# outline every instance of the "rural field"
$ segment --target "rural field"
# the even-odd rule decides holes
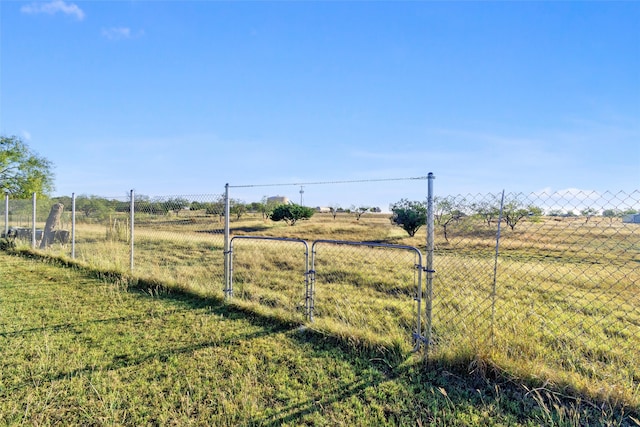
[[[134,267],[130,272],[130,238],[126,215],[78,223],[74,261],[69,258],[69,246],[57,244],[44,251],[30,249],[25,241],[18,245],[17,256],[3,255],[1,342],[8,352],[1,372],[3,423],[126,425],[149,424],[282,425],[640,425],[640,226],[608,218],[535,218],[503,230],[497,262],[495,228],[472,216],[450,223],[446,233],[436,224],[432,296],[429,300],[425,274],[417,274],[417,265],[426,247],[424,228],[412,238],[381,213],[361,216],[319,214],[292,227],[249,214],[231,220],[233,298],[224,300],[224,223],[217,217],[189,211],[171,215],[135,214]],[[430,337],[428,349],[415,347],[415,330]],[[383,247],[344,245],[323,240],[374,243]],[[308,319],[311,292],[313,320]]]
[[[545,387],[534,388],[494,371],[470,374],[463,364],[427,363],[420,357],[399,351],[362,346],[336,337],[226,304],[218,298],[205,298],[138,283],[133,287],[121,279],[35,257],[0,255],[2,265],[0,339],[3,351],[0,385],[0,425],[528,425],[632,425],[633,418],[619,408],[581,401],[557,394]]]

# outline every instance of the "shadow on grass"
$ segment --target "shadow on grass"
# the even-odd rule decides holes
[[[137,280],[129,285],[126,291],[144,298],[177,302],[181,308],[160,314],[168,316],[180,311],[207,309],[207,315],[216,315],[229,320],[241,319],[257,327],[257,331],[233,334],[223,339],[213,340],[135,355],[114,355],[101,368],[109,371],[144,364],[151,360],[166,361],[177,355],[189,354],[205,348],[225,346],[283,332],[308,350],[309,361],[318,358],[331,358],[347,363],[356,374],[355,380],[348,383],[340,383],[325,391],[321,397],[313,396],[284,405],[270,413],[260,415],[251,420],[251,424],[272,426],[300,422],[304,417],[323,412],[327,407],[356,397],[366,404],[365,392],[378,389],[383,383],[390,381],[402,383],[403,388],[410,391],[399,412],[389,414],[389,422],[396,421],[423,420],[442,424],[449,420],[444,414],[454,412],[454,408],[473,406],[478,412],[528,423],[555,422],[552,415],[543,410],[553,402],[550,398],[546,406],[520,382],[504,375],[497,369],[483,367],[470,374],[470,367],[476,362],[470,354],[456,361],[427,361],[403,352],[397,348],[385,348],[359,343],[310,329],[301,328],[299,323],[274,316],[269,316],[229,304],[218,298],[195,295],[187,290],[170,288],[158,281]],[[2,333],[3,337],[54,330],[76,329],[84,325],[117,322],[142,322],[146,315],[89,320],[84,322],[53,325]],[[582,414],[582,420],[598,424],[599,409],[591,403],[580,403],[579,398],[565,397],[564,403],[567,409]],[[44,257],[47,261],[69,267],[78,268],[86,277],[126,281],[126,277],[120,273],[98,272],[80,267],[70,262]],[[47,373],[41,378],[46,381],[55,381],[93,372],[97,366],[88,364],[77,369]],[[613,418],[619,420],[618,425],[634,425],[625,411],[616,409]],[[2,391],[2,395],[10,396],[12,391],[29,386],[32,381],[24,380]],[[26,254],[33,259],[38,255]],[[638,413],[632,409],[632,417]]]

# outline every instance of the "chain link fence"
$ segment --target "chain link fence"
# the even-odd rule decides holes
[[[601,193],[573,191],[574,192],[522,194],[484,194],[436,198],[434,205],[435,223],[435,263],[433,323],[436,351],[455,357],[466,350],[474,354],[487,354],[501,366],[517,370],[524,365],[544,378],[549,371],[564,372],[559,378],[572,385],[588,382],[600,382],[604,394],[616,394],[620,388],[631,392],[637,400],[640,394],[640,217],[640,192]]]
[[[389,343],[411,342],[425,335],[432,355],[445,358],[481,354],[514,371],[525,365],[545,378],[548,371],[564,372],[563,381],[579,388],[581,383],[595,381],[609,389],[622,388],[640,398],[640,191],[607,193],[569,191],[548,193],[473,194],[433,198],[433,281],[427,287],[425,263],[415,258],[427,253],[424,235],[410,238],[398,227],[392,227],[385,214],[339,223],[327,216],[308,228],[267,227],[264,213],[225,208],[225,195],[176,196],[151,198],[143,196],[58,198],[54,200],[7,200],[0,210],[5,219],[5,230],[16,230],[16,243],[56,255],[69,256],[97,269],[134,273],[136,277],[166,282],[209,295],[225,296],[283,316],[319,328]],[[66,205],[57,229],[67,231],[46,247],[41,244],[47,218],[56,202]],[[327,240],[347,236],[356,227],[363,240],[389,246],[377,247],[331,243]],[[292,228],[306,235],[287,235]]]

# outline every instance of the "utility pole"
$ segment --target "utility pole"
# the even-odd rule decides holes
[[[300,189],[299,194],[300,192],[300,204],[302,207],[303,203],[303,198],[304,190],[304,186],[301,186]]]

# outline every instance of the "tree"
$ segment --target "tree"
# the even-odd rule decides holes
[[[214,202],[207,202],[202,204],[205,210],[205,215],[218,215],[220,222],[224,216],[225,212],[225,199],[223,195],[219,195]]]
[[[362,215],[370,210],[370,207],[366,206],[362,206],[358,207],[352,206],[351,208],[351,212],[353,212],[355,216],[358,222]]]
[[[275,201],[269,201],[269,197],[265,196],[264,195],[260,202],[254,202],[258,212],[260,212],[264,221],[269,218],[271,213],[277,204]]]
[[[459,201],[452,197],[442,198],[436,197],[434,200],[434,213],[435,221],[438,225],[442,226],[445,239],[448,243],[448,226],[458,221],[467,215],[463,212],[464,200]]]
[[[484,220],[489,228],[491,225],[491,223],[499,218],[500,208],[500,201],[493,195],[490,200],[485,200],[475,203],[471,204],[471,208],[473,212]]]
[[[340,204],[332,204],[329,208],[331,214],[334,220],[335,220],[338,213],[341,209],[339,205]]]
[[[97,216],[99,216],[109,210],[108,204],[107,200],[94,195],[88,196],[78,196],[76,199],[76,210],[82,212],[86,218]]]
[[[174,198],[170,198],[163,203],[165,211],[172,211],[178,216],[180,211],[190,206],[190,202],[187,199],[179,197]]]
[[[191,211],[196,211],[205,209],[206,207],[204,203],[197,201],[192,201],[189,207]]]
[[[597,214],[597,212],[595,209],[591,208],[586,208],[581,211],[581,215],[585,217],[585,224],[588,223],[589,219]]]
[[[247,205],[242,202],[242,201],[234,199],[229,199],[230,207],[229,205],[230,214],[235,215],[237,220],[239,220],[244,213],[246,213],[247,209]]]
[[[610,223],[612,223],[614,218],[621,216],[621,212],[617,209],[606,209],[602,211],[602,216],[610,219]]]
[[[53,180],[52,163],[31,150],[21,139],[15,136],[8,137],[0,136],[0,188],[3,193],[7,192],[15,197],[27,197],[35,192],[39,194],[49,194],[54,189]]]
[[[513,231],[518,222],[520,222],[523,218],[532,217],[538,217],[542,215],[542,209],[532,205],[525,206],[523,202],[517,199],[515,199],[505,203],[503,209],[503,217],[505,221]]]
[[[416,201],[410,201],[406,199],[402,199],[390,207],[393,216],[390,219],[392,223],[401,227],[408,233],[410,237],[413,237],[420,227],[426,223],[427,213],[427,207],[425,203]]]
[[[276,206],[270,214],[270,219],[274,221],[284,221],[291,226],[295,225],[296,222],[300,220],[305,220],[311,218],[316,211],[312,208],[311,208],[295,204],[281,204]]]

